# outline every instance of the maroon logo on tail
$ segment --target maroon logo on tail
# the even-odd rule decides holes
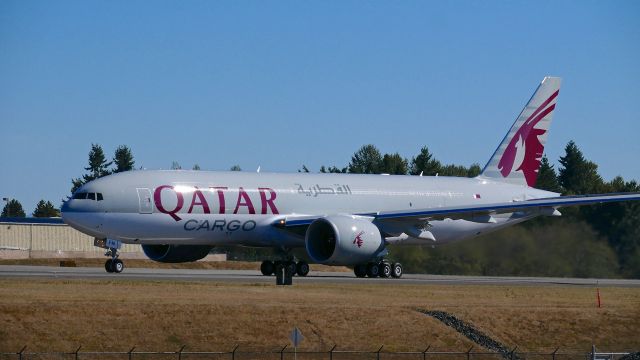
[[[517,156],[522,160],[518,168],[514,171],[522,171],[529,186],[534,186],[536,181],[537,175],[544,149],[544,145],[540,142],[539,137],[547,132],[547,130],[534,128],[541,120],[555,109],[555,104],[547,106],[558,96],[559,90],[552,94],[549,98],[538,107],[516,132],[506,148],[503,155],[498,164],[498,167],[503,177],[507,177],[512,171]]]
[[[353,244],[356,244],[358,247],[359,248],[362,246],[364,241],[363,240],[361,236],[364,234],[364,231],[361,231],[361,232],[357,234],[353,241]]]

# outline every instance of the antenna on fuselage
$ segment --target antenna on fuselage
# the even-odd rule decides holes
[[[419,175],[421,178],[423,175],[423,171],[421,171]]]
[[[255,171],[258,173],[260,173],[261,167],[262,166],[258,166],[257,170]]]

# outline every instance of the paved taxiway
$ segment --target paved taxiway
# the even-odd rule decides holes
[[[106,279],[151,280],[234,282],[244,282],[275,283],[275,278],[262,276],[258,271],[248,270],[210,270],[126,268],[124,272],[119,274],[108,274],[102,268],[30,266],[14,265],[0,265],[0,278],[44,278],[97,280]],[[597,286],[640,287],[640,280],[616,279],[543,278],[535,277],[505,277],[459,276],[406,274],[400,279],[381,279],[357,278],[350,272],[312,272],[306,277],[294,277],[294,283],[357,283],[366,284],[386,282],[397,284],[430,285],[440,284],[455,285],[552,285],[575,286]]]

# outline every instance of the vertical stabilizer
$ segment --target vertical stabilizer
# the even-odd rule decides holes
[[[535,185],[545,144],[555,108],[561,82],[559,77],[545,77],[532,96],[483,170],[481,176],[516,184],[528,185],[534,188]]]

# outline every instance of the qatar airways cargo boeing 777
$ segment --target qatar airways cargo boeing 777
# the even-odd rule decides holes
[[[290,249],[305,248],[311,261],[323,264],[353,266],[358,277],[402,277],[402,265],[386,261],[387,247],[397,244],[418,245],[441,244],[478,236],[540,216],[560,216],[560,207],[640,199],[638,193],[565,197],[534,188],[560,86],[560,78],[545,77],[480,174],[475,179],[438,176],[385,176],[381,175],[186,171],[132,171],[110,175],[85,184],[62,206],[62,217],[67,224],[95,238],[95,244],[108,249],[105,267],[108,272],[121,272],[124,266],[117,253],[121,243],[140,244],[149,259],[162,262],[188,262],[202,259],[217,245],[232,245],[281,249],[282,261],[264,260],[261,269],[263,274],[272,275],[277,265],[303,276],[308,274],[309,264],[294,260]]]

